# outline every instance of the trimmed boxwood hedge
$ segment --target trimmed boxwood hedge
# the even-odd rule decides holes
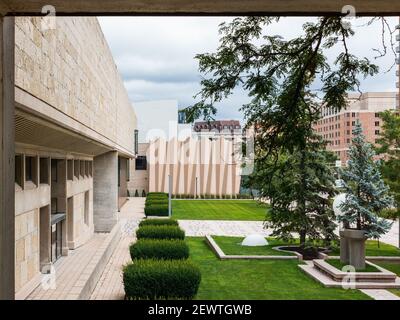
[[[155,204],[159,205],[160,204],[168,205],[168,198],[167,200],[161,199],[149,199],[151,200],[146,200],[145,205],[147,206]]]
[[[197,293],[201,279],[201,274],[198,267],[188,260],[161,260],[145,259],[143,260],[136,260],[132,263],[125,266],[123,270],[123,282],[127,299],[149,299],[153,300],[162,299],[193,299]]]
[[[147,220],[143,220],[139,223],[139,227],[145,226],[148,225],[154,225],[158,226],[163,225],[167,225],[178,226],[178,221],[173,219],[145,219]]]
[[[169,240],[161,239],[163,240],[153,239],[141,239],[135,243],[130,246],[130,253],[132,260],[139,259],[161,259],[165,260],[182,259],[187,259],[189,256],[189,248],[185,241],[181,240]]]
[[[145,206],[144,211],[146,216],[168,216],[168,203],[167,205],[161,204],[151,204],[153,205],[149,205]]]
[[[136,235],[137,239],[179,239],[184,240],[185,236],[185,232],[181,228],[177,226],[159,225],[156,226],[152,225],[146,225],[141,227],[136,231]]]

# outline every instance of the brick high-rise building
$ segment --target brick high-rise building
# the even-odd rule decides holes
[[[324,108],[322,112],[323,117],[313,127],[328,143],[327,149],[336,153],[343,166],[348,159],[348,152],[352,137],[352,130],[357,121],[361,122],[366,137],[369,142],[374,144],[379,137],[381,130],[382,121],[379,116],[379,112],[390,109],[395,109],[396,105],[396,98],[397,94],[394,92],[368,92],[361,95],[357,94],[348,94],[348,107],[344,110],[337,112],[328,108]]]

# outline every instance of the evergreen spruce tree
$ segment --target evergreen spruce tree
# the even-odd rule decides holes
[[[349,159],[347,168],[341,171],[341,176],[344,182],[343,186],[346,194],[346,202],[341,205],[343,215],[339,216],[338,220],[344,223],[345,226],[354,228],[365,231],[366,237],[378,239],[390,229],[391,225],[390,221],[377,217],[380,211],[393,205],[393,197],[389,195],[389,189],[385,184],[381,176],[379,169],[379,161],[374,162],[375,153],[372,146],[366,141],[362,131],[361,124],[358,122],[353,130],[353,135],[352,144],[349,151]]]
[[[256,172],[255,176],[259,175],[258,185],[262,185],[261,194],[271,199],[268,218],[264,225],[274,230],[272,235],[285,239],[292,239],[292,233],[299,234],[301,247],[306,246],[307,241],[323,239],[328,246],[335,237],[334,231],[336,227],[334,220],[334,213],[332,209],[331,198],[336,194],[333,172],[327,161],[328,153],[324,151],[324,144],[319,136],[313,135],[311,139],[307,141],[305,147],[290,153],[280,154],[277,164],[266,163],[263,169]],[[265,180],[265,173],[272,178]]]

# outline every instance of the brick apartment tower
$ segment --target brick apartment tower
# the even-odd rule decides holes
[[[357,93],[348,95],[348,108],[339,112],[326,108],[322,108],[322,118],[314,125],[314,129],[328,142],[327,149],[336,153],[344,166],[348,158],[348,152],[352,137],[352,131],[357,121],[360,121],[367,139],[371,143],[375,143],[379,136],[381,129],[382,121],[379,117],[379,112],[390,109],[395,109],[398,94],[395,92],[368,92],[361,95]]]

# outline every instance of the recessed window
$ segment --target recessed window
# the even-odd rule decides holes
[[[138,170],[147,170],[147,160],[146,156],[138,156],[135,161],[135,169]]]
[[[134,150],[135,154],[138,154],[138,143],[139,145],[138,136],[138,132],[140,131],[136,130],[134,132]]]
[[[380,124],[380,122],[379,121],[375,121],[375,126],[379,126]]]
[[[51,180],[53,183],[57,183],[58,181],[58,160],[56,159],[52,159],[51,162]]]
[[[130,181],[130,159],[126,159],[126,181]]]
[[[375,134],[378,135],[380,134],[380,130],[375,130]]]
[[[88,227],[89,225],[89,191],[86,191],[84,195],[84,222]]]
[[[67,179],[69,180],[73,180],[74,163],[73,160],[67,160]]]
[[[16,155],[15,158],[15,183],[16,183],[21,187],[23,187],[23,155]]]
[[[37,162],[36,157],[30,156],[26,156],[25,159],[25,181],[27,181],[31,182],[35,184],[37,183]]]
[[[79,179],[80,166],[79,161],[80,160],[74,160],[74,177],[77,179]]]
[[[80,161],[80,176],[83,177],[85,176],[85,165],[84,161],[80,160],[79,163]]]
[[[352,126],[355,126],[355,121],[352,121]]]
[[[49,184],[49,158],[40,158],[40,184]]]

